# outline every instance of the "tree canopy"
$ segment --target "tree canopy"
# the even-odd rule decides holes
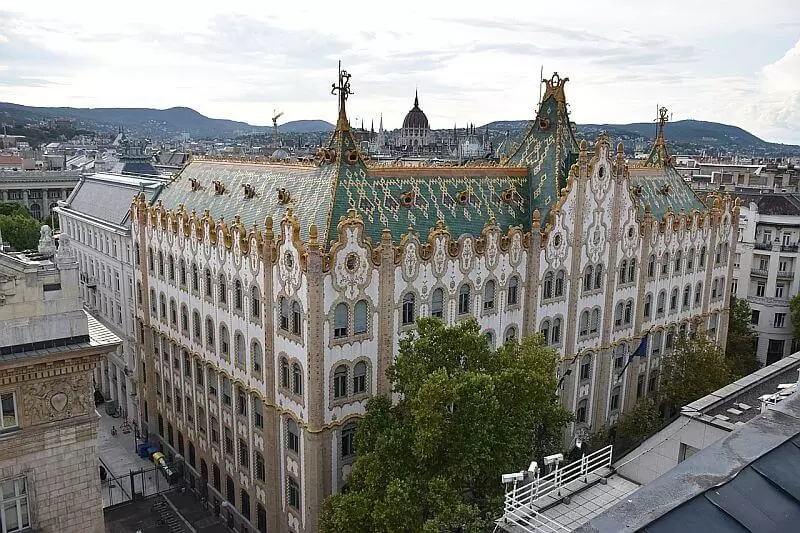
[[[793,334],[795,339],[800,339],[800,294],[795,294],[790,301],[790,318],[792,329]]]
[[[726,344],[726,356],[729,362],[733,380],[737,379],[755,372],[760,366],[756,356],[757,344],[757,335],[752,329],[751,323],[752,311],[746,299],[741,299],[731,296],[728,330]]]
[[[662,380],[660,392],[673,408],[679,408],[700,398],[732,382],[732,375],[729,362],[721,348],[709,340],[703,335],[698,335],[694,338],[687,338],[678,336],[674,349],[663,356],[662,365]]]
[[[405,532],[482,531],[502,513],[504,491],[500,478],[503,473],[518,471],[531,461],[561,448],[562,430],[572,415],[560,406],[555,395],[557,384],[555,376],[556,353],[543,345],[540,335],[522,340],[521,344],[510,343],[495,351],[490,348],[475,319],[466,320],[448,329],[437,319],[419,319],[416,333],[401,339],[398,358],[387,373],[400,400],[393,404],[390,398],[380,395],[368,401],[364,419],[357,426],[355,441],[358,454],[348,478],[348,491],[330,496],[324,504],[321,522],[322,532]]]
[[[0,234],[4,243],[19,251],[36,248],[38,244],[40,233],[40,223],[34,219],[23,205],[16,202],[0,202]]]

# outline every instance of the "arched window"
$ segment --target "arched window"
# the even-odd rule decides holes
[[[175,268],[174,259],[171,253],[169,254],[168,255],[168,272],[170,282],[175,280]]]
[[[656,260],[655,255],[650,255],[648,263],[648,278],[652,279],[653,278],[655,277],[655,264]]]
[[[620,302],[615,306],[614,322],[615,326],[621,326],[623,323],[624,305]]]
[[[458,310],[458,314],[462,315],[470,312],[470,289],[469,285],[465,284],[460,287],[459,294]]]
[[[682,251],[678,250],[675,255],[674,272],[675,275],[679,275],[681,273],[682,269]]]
[[[333,384],[334,388],[334,398],[344,398],[347,394],[347,375],[348,373],[346,365],[338,365],[334,372]]]
[[[433,291],[431,299],[431,317],[443,318],[443,304],[444,296],[442,288],[438,288]]]
[[[621,389],[618,385],[612,389],[612,391],[609,403],[609,410],[612,411],[618,410],[620,406],[620,397]]]
[[[491,349],[495,349],[494,340],[494,335],[492,331],[484,331],[484,336],[488,345]]]
[[[206,268],[204,272],[205,293],[207,297],[212,297],[212,288],[213,284],[212,281],[212,277],[210,269]]]
[[[164,276],[164,270],[165,264],[163,251],[159,250],[158,255],[158,272],[159,276],[163,278]]]
[[[234,282],[234,309],[241,311],[243,308],[243,298],[242,285],[240,280],[236,279]]]
[[[545,274],[542,287],[543,287],[542,298],[545,300],[553,298],[553,276],[554,278],[552,271]]]
[[[189,328],[189,315],[187,306],[183,303],[181,306],[181,331],[188,332]]]
[[[556,318],[554,319],[552,328],[551,333],[551,344],[559,344],[561,341],[561,328],[562,322],[561,318]]]
[[[549,320],[544,320],[541,325],[540,332],[543,336],[545,345],[550,343],[550,336],[551,324]]]
[[[367,312],[368,306],[366,300],[359,300],[354,307],[354,334],[358,335],[367,333]]]
[[[683,292],[683,298],[682,307],[685,308],[689,308],[691,300],[691,285],[686,285]]]
[[[361,394],[365,392],[366,388],[366,377],[367,367],[365,362],[361,361],[354,366],[353,381],[353,394]]]
[[[600,321],[600,308],[594,308],[591,312],[590,325],[589,323],[590,333],[597,333],[599,329]]]
[[[227,292],[225,276],[224,274],[220,274],[218,284],[219,284],[218,291],[219,297],[219,301],[222,305],[227,303]]]
[[[712,280],[711,291],[711,298],[712,300],[716,298],[718,293],[719,278],[716,278]]]
[[[289,304],[286,298],[281,297],[279,301],[279,325],[280,329],[287,331],[289,330]]]
[[[594,288],[597,289],[601,289],[603,277],[603,265],[599,263],[596,267],[595,272],[595,279]]]
[[[406,325],[414,323],[415,318],[415,297],[414,293],[409,292],[403,296],[402,307],[402,324]]]
[[[281,387],[289,389],[289,366],[286,357],[281,357],[280,363],[281,379]]]
[[[648,320],[651,316],[652,308],[652,294],[648,293],[645,297],[644,310],[644,318]]]
[[[191,269],[192,273],[192,283],[191,288],[193,291],[197,291],[199,287],[199,277],[198,268],[196,264],[192,263]]]
[[[159,298],[160,302],[160,316],[161,320],[166,322],[167,318],[167,310],[166,297],[164,293],[161,293]]]
[[[303,388],[302,373],[300,365],[297,363],[292,363],[292,391],[294,395],[302,396],[303,392]]]
[[[636,281],[636,260],[637,259],[633,258],[629,261],[628,270],[628,283],[632,283]]]
[[[516,276],[512,276],[509,280],[507,300],[507,303],[509,306],[518,304],[518,279]]]
[[[348,458],[355,455],[355,433],[356,427],[354,423],[348,423],[343,427],[341,436],[342,456],[344,458]]]
[[[176,302],[174,298],[170,298],[170,323],[172,327],[177,327],[177,307]]]
[[[193,336],[194,340],[198,343],[202,343],[202,324],[200,315],[198,311],[194,310],[192,315],[193,325]]]
[[[334,337],[337,338],[346,337],[348,334],[348,318],[349,312],[348,305],[343,302],[337,305],[334,312]]]
[[[300,452],[299,429],[296,422],[292,419],[288,419],[287,424],[287,448],[291,451],[298,453]]]
[[[579,335],[584,336],[588,335],[589,331],[589,310],[585,310],[580,314],[579,325]]]
[[[592,359],[591,355],[585,355],[581,361],[580,367],[580,371],[579,380],[587,380],[591,378],[592,363]]]
[[[557,297],[562,297],[564,294],[564,286],[565,270],[559,270],[556,275],[555,281],[554,296]]]
[[[516,327],[512,326],[509,326],[506,331],[505,337],[504,340],[505,343],[511,342],[515,342],[517,340],[517,336]]]
[[[208,350],[214,351],[215,346],[214,345],[214,337],[215,331],[213,319],[207,316],[206,321],[206,346]]]
[[[632,300],[628,300],[625,305],[624,312],[624,323],[627,325],[631,324],[632,320],[633,302]]]
[[[263,352],[260,344],[257,340],[253,340],[251,346],[251,353],[252,369],[261,379],[261,374],[263,367]]]
[[[702,282],[698,282],[695,289],[694,298],[694,306],[697,307],[699,306],[701,302],[702,292]]]
[[[576,423],[583,424],[587,422],[588,401],[585,399],[579,401],[577,405],[576,416]]]
[[[251,300],[250,311],[251,317],[260,321],[261,311],[261,302],[260,291],[257,285],[253,285],[251,288]]]
[[[685,271],[687,274],[692,272],[693,270],[693,265],[695,253],[696,253],[694,248],[690,248],[687,254]]]
[[[700,250],[699,265],[701,268],[705,267],[706,259],[706,247],[702,246]]]
[[[664,313],[665,307],[665,303],[666,295],[664,290],[662,290],[658,293],[657,302],[657,309],[656,311],[658,315],[660,315]]]
[[[670,257],[668,252],[665,252],[662,259],[661,272],[661,276],[664,277],[668,276]]]
[[[672,289],[670,298],[669,309],[671,312],[676,310],[677,309],[678,299],[678,291],[677,287]]]
[[[140,264],[140,247],[138,243],[134,243],[134,262],[135,266],[139,266]]]
[[[297,301],[292,301],[292,334],[299,336],[302,334],[302,314],[301,310],[300,305]]]
[[[627,260],[623,259],[620,265],[619,270],[619,284],[625,284],[627,280]]]
[[[180,285],[185,286],[187,283],[187,278],[186,265],[185,261],[182,257],[179,261],[179,279]]]
[[[229,347],[230,337],[227,328],[224,324],[220,326],[219,338],[220,342],[220,354],[226,357],[229,356]]]
[[[495,284],[493,280],[488,280],[485,285],[484,290],[484,299],[483,306],[484,310],[494,309],[494,302]]]
[[[238,331],[236,331],[234,337],[235,342],[234,346],[235,354],[235,360],[237,365],[244,367],[246,367],[246,357],[244,336]]]
[[[584,276],[583,289],[585,291],[589,291],[592,289],[593,275],[593,268],[590,264],[586,269]]]

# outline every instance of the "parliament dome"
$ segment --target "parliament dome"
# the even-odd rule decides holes
[[[403,122],[403,129],[422,129],[426,130],[429,129],[429,123],[427,117],[424,112],[420,109],[418,101],[418,95],[415,94],[414,106],[407,114]]]

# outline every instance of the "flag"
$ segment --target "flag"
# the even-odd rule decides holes
[[[644,334],[639,345],[634,352],[629,355],[626,363],[617,376],[618,380],[619,378],[633,361],[637,357],[646,357],[649,332]]]

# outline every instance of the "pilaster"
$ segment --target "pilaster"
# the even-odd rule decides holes
[[[391,385],[386,372],[393,362],[394,356],[394,330],[391,311],[394,307],[395,276],[394,253],[391,232],[385,228],[382,233],[381,242],[379,250],[380,264],[378,268],[378,343],[377,374],[377,394],[391,395]]]

